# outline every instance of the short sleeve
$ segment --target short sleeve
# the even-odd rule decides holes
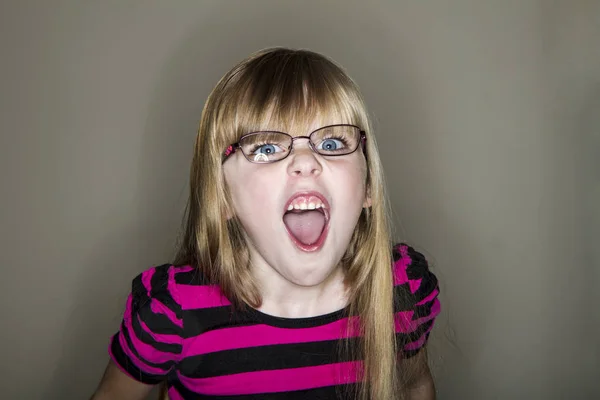
[[[424,256],[406,244],[399,244],[393,247],[394,291],[394,318],[397,344],[403,358],[410,358],[416,354],[425,346],[435,322],[435,318],[439,315],[441,308],[438,297],[439,289],[437,277],[430,271],[428,263]]]
[[[163,381],[165,377],[179,360],[182,346],[183,327],[181,306],[177,296],[173,267],[168,265],[164,265],[146,270],[135,278],[132,283],[132,289],[127,299],[125,310],[119,331],[112,338],[109,348],[109,352],[112,359],[123,371],[136,380],[148,384],[156,384]]]

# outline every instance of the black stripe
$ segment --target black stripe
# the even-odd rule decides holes
[[[169,279],[169,271],[172,266],[169,264],[164,264],[154,268],[154,273],[152,276],[150,284],[151,288],[151,296],[154,297],[158,294],[169,291],[167,290]]]
[[[130,351],[141,361],[145,364],[149,366],[159,368],[164,370],[168,370],[173,366],[173,361],[169,361],[164,363],[155,363],[148,360],[140,354],[135,346],[133,345],[131,337],[129,332],[125,325],[124,320],[121,325],[121,329],[120,333],[125,339]]]
[[[407,266],[407,270],[406,270],[408,278],[412,280],[416,280],[422,278],[427,272],[429,267],[426,259],[424,255],[416,251],[412,247],[408,247],[407,253],[411,260],[411,263]]]
[[[229,327],[234,327],[261,324],[290,329],[318,327],[344,319],[348,314],[348,310],[344,309],[338,310],[331,313],[314,317],[304,318],[281,318],[265,314],[253,309],[236,310],[230,305],[225,306],[185,310],[182,311],[182,317],[185,322],[185,330],[184,334],[186,338],[191,338],[212,330]]]
[[[133,279],[132,284],[131,297],[132,295],[132,313],[135,313],[140,307],[144,306],[149,303],[150,299],[147,293],[147,291],[142,281],[142,273]]]
[[[410,290],[408,283],[403,284],[394,286],[393,292],[394,304],[394,312],[407,311],[413,310],[416,303],[414,294]]]
[[[437,287],[438,283],[437,279],[434,274],[429,272],[424,276],[422,278],[421,283],[414,295],[417,303],[421,301],[431,294]]]
[[[111,350],[115,362],[125,370],[134,378],[140,382],[153,385],[161,382],[165,379],[163,376],[148,374],[142,371],[136,367],[121,347],[117,335],[112,339]]]
[[[141,306],[136,310],[138,312],[132,312],[132,317],[139,315],[140,320],[144,322],[153,333],[182,336],[182,329],[178,326],[165,314],[159,314],[152,311],[150,302],[148,302]],[[181,311],[175,316],[181,319]],[[156,299],[159,301],[162,303],[162,299]]]
[[[183,375],[193,378],[204,378],[248,372],[316,366],[340,362],[351,361],[356,358],[344,352],[340,353],[342,341],[337,340],[271,345],[228,350],[187,357],[181,361],[178,368]],[[358,341],[354,338],[349,340],[349,346],[356,346]]]
[[[249,316],[239,311],[234,311],[230,305],[225,306],[186,310],[182,310],[182,317],[185,322],[185,328],[183,334],[184,338],[191,338],[211,330],[235,326],[253,325],[259,322],[254,319],[248,317]]]
[[[330,386],[306,390],[286,392],[256,394],[227,396],[213,396],[198,394],[188,389],[179,382],[174,382],[173,385],[182,397],[187,400],[348,400],[352,398],[346,393],[354,393],[357,388],[357,384]]]
[[[434,303],[434,301],[423,304],[424,305],[419,305],[414,307],[414,312],[412,320],[415,320],[429,316],[432,312],[432,307]]]
[[[181,285],[185,285],[202,286],[210,284],[209,280],[205,278],[201,271],[197,268],[193,268],[192,270],[184,272],[179,272],[175,274],[175,283]]]
[[[182,346],[179,344],[175,344],[159,342],[154,339],[151,334],[146,331],[142,326],[137,315],[132,315],[131,319],[133,330],[137,338],[144,343],[149,345],[159,351],[177,354],[181,353]],[[148,322],[144,321],[149,327]],[[155,333],[159,333],[157,332],[153,331]]]

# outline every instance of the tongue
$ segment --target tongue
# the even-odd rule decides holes
[[[304,244],[309,245],[315,243],[318,239],[322,232],[325,224],[325,216],[319,211],[309,210],[311,211],[289,212],[284,215],[283,220],[291,234],[299,241]]]

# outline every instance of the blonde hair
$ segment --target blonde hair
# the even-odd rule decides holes
[[[263,129],[300,130],[305,134],[315,119],[324,116],[336,119],[336,123],[356,124],[366,131],[367,186],[373,205],[363,210],[342,262],[349,294],[349,314],[359,316],[360,347],[351,350],[364,360],[363,381],[356,394],[360,399],[387,400],[398,397],[396,348],[393,318],[393,287],[390,230],[382,167],[366,108],[358,87],[338,65],[321,55],[310,51],[275,48],[257,52],[238,64],[220,80],[208,98],[203,111],[195,146],[190,179],[190,196],[186,216],[184,232],[176,263],[196,265],[208,280],[219,285],[225,296],[236,306],[260,307],[261,298],[249,269],[250,257],[243,229],[233,210],[223,174],[222,155],[227,146],[236,142],[242,134]]]

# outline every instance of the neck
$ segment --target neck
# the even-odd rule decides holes
[[[253,274],[259,285],[262,298],[262,303],[258,310],[270,315],[287,318],[307,318],[326,314],[340,310],[347,305],[347,296],[344,281],[344,274],[341,267],[336,268],[324,281],[317,285],[308,287],[297,285],[287,280],[276,271],[267,266],[261,267],[253,267]]]

